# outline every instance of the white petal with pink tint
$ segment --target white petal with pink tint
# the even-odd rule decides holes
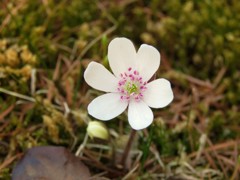
[[[114,38],[110,43],[108,47],[108,57],[110,66],[115,76],[119,77],[121,73],[125,72],[130,67],[135,67],[136,61],[136,52],[135,48],[133,44],[129,39],[125,38]]]
[[[84,77],[87,84],[96,89],[99,90],[106,92],[117,92],[118,79],[112,74],[102,65],[98,63],[94,62],[91,62],[88,66],[84,73]]]
[[[132,42],[126,38],[115,38],[110,43],[108,47],[108,56],[109,64],[113,73],[112,75],[103,65],[96,63],[90,63],[85,72],[84,77],[87,83],[92,87],[99,90],[107,92],[108,93],[98,97],[91,102],[88,107],[88,113],[97,119],[105,121],[112,119],[119,115],[128,107],[128,119],[129,123],[133,129],[138,130],[148,127],[153,122],[153,113],[150,107],[155,108],[161,108],[167,106],[173,99],[173,94],[170,82],[165,79],[159,79],[149,82],[149,81],[159,67],[160,63],[160,54],[157,49],[152,46],[145,44],[141,45],[137,52]]]
[[[128,104],[128,102],[126,101],[122,101],[120,98],[121,95],[118,93],[108,93],[95,98],[88,106],[88,112],[89,114],[97,119],[104,120],[104,121],[112,119],[119,115],[127,108]]]
[[[151,82],[146,85],[147,89],[143,92],[143,101],[149,106],[153,108],[162,108],[166,106],[171,102],[172,102],[174,96],[173,95],[173,94],[170,82],[168,80],[161,78],[163,79],[158,79]]]
[[[138,130],[143,129],[147,127],[152,123],[153,119],[153,113],[151,109],[142,101],[138,101],[131,100],[133,101],[130,101],[128,109],[128,120],[130,125],[133,129]]]
[[[158,50],[152,46],[144,44],[142,45],[141,45],[137,53],[137,67],[139,71],[139,72],[143,78],[144,81],[147,81],[152,77],[159,67],[160,63],[160,54]]]

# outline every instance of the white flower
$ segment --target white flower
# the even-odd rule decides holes
[[[103,65],[95,62],[91,62],[84,73],[85,81],[92,87],[96,89],[107,93],[96,98],[88,105],[88,113],[92,116],[100,120],[107,121],[119,115],[128,108],[128,119],[129,123],[133,129],[138,130],[148,127],[153,122],[153,111],[149,108],[162,108],[168,105],[173,99],[173,94],[169,80],[163,79],[159,79],[148,82],[160,66],[160,55],[157,49],[152,46],[143,44],[136,53],[136,51],[132,42],[126,38],[115,38],[110,43],[108,47],[108,54],[109,64],[113,72],[113,74],[108,71]]]

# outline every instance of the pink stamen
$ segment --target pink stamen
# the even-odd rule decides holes
[[[147,88],[144,86],[148,83],[142,81],[142,77],[140,76],[138,71],[134,70],[134,72],[131,67],[129,67],[126,72],[121,73],[120,76],[121,78],[118,83],[118,87],[117,89],[119,93],[121,93],[120,99],[129,101],[132,99],[139,101],[143,96],[142,92],[144,92]]]

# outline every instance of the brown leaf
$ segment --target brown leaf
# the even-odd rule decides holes
[[[32,148],[28,151],[24,157],[16,166],[13,170],[12,176],[12,180],[69,180],[86,180],[90,179],[90,173],[88,168],[81,162],[79,158],[70,153],[67,149],[63,147],[45,146],[37,147]]]

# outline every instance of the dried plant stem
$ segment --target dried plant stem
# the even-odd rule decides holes
[[[36,100],[34,98],[24,95],[11,91],[8,90],[0,87],[0,92],[13,96],[26,100],[32,102],[36,102]]]
[[[75,156],[82,156],[82,151],[86,145],[88,140],[88,134],[86,134],[84,138],[84,141],[83,142],[79,147],[76,153],[75,152]]]
[[[128,141],[126,145],[122,156],[121,163],[122,166],[125,167],[126,161],[128,157],[130,151],[133,143],[134,142],[134,138],[136,134],[136,130],[133,129],[132,128],[131,133],[129,137]]]

